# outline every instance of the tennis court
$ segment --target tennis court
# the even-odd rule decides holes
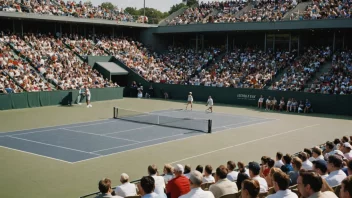
[[[145,113],[126,109],[118,108],[119,119],[108,119],[90,122],[44,128],[18,131],[6,133],[2,133],[0,137],[0,146],[57,160],[69,163],[77,163],[123,152],[178,140],[189,138],[193,136],[208,135],[208,131],[211,126],[212,133],[218,133],[225,130],[238,128],[250,125],[256,125],[272,121],[276,119],[254,117],[221,113],[208,113],[204,111],[187,111],[180,109],[173,109],[157,111]]]

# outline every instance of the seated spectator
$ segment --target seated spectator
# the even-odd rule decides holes
[[[303,113],[304,109],[304,106],[303,101],[300,101],[300,103],[298,107],[298,113]]]
[[[288,189],[290,185],[290,179],[288,175],[282,172],[281,172],[274,173],[273,178],[274,189],[277,192],[266,197],[268,198],[298,198],[298,196],[293,192],[289,189]]]
[[[212,170],[213,170],[211,165],[206,165],[205,168],[204,172],[203,183],[215,183],[215,180],[213,176],[212,175]]]
[[[328,177],[327,166],[327,162],[324,160],[315,160],[317,161],[313,161],[313,170],[317,173],[324,179],[326,179]]]
[[[121,174],[120,181],[123,184],[121,185],[116,187],[115,192],[115,194],[122,197],[133,196],[137,195],[136,186],[135,184],[131,184],[129,181],[129,177],[126,173],[122,173],[124,174]]]
[[[261,163],[261,167],[260,176],[264,178],[269,174],[270,170],[274,165],[275,162],[270,158],[266,156],[263,156],[261,159],[262,165]]]
[[[340,198],[352,198],[352,176],[350,176],[346,177],[342,182],[341,184],[340,193],[339,191]]]
[[[239,172],[238,175],[236,183],[239,189],[237,190],[240,190],[242,185],[241,185],[244,180],[249,179],[249,173],[247,169],[245,167],[243,163],[244,162],[239,162],[237,163]]]
[[[292,168],[291,161],[292,159],[290,155],[289,154],[285,154],[287,155],[283,156],[283,159],[282,157],[284,165],[281,168],[281,170],[287,174],[291,171],[293,171],[293,166]]]
[[[281,168],[284,164],[282,161],[283,154],[281,152],[277,152],[276,155],[276,160],[274,166],[274,167],[279,168]]]
[[[339,157],[335,155],[331,155],[328,159],[328,163],[327,168],[329,172],[330,173],[328,177],[325,178],[326,182],[330,185],[328,186],[334,187],[341,184],[342,181],[345,177],[346,179],[346,174],[341,170],[342,166],[342,159]]]
[[[308,113],[311,112],[311,104],[309,100],[307,99],[306,98],[305,110],[304,108],[304,113]]]
[[[334,155],[335,145],[333,142],[328,141],[327,143],[326,141],[325,148],[325,149],[323,153],[324,153],[324,158],[327,162],[327,160],[330,155]]]
[[[175,177],[169,181],[166,187],[166,191],[168,195],[169,198],[169,196],[172,198],[177,198],[181,196],[182,195],[186,194],[190,191],[190,187],[189,180],[186,176],[183,175],[184,169],[184,167],[180,164],[178,164],[174,166],[174,173]]]
[[[153,177],[155,185],[154,192],[155,193],[161,196],[166,198],[165,189],[165,185],[164,178],[161,176],[156,175],[158,174],[158,173],[156,165],[152,165],[148,166],[148,172],[149,176]]]
[[[198,172],[203,173],[203,166],[202,165],[198,165],[195,170],[200,171]]]
[[[105,178],[101,180],[100,179],[98,186],[99,186],[99,190],[101,194],[99,194],[99,195],[95,197],[98,198],[121,198],[123,197],[117,196],[112,196],[111,194],[113,191],[111,187],[111,180],[109,178]]]
[[[269,173],[269,174],[265,179],[267,182],[269,188],[273,187],[273,175],[277,172],[284,172],[279,168],[272,167]]]
[[[184,170],[184,174],[183,172],[184,176],[186,176],[188,179],[190,176],[191,170],[191,166],[189,165],[185,165]]]
[[[302,169],[308,170],[312,170],[313,169],[313,165],[312,162],[310,162],[308,158],[309,158],[308,154],[305,152],[301,152],[299,156],[301,158],[302,162]]]
[[[203,177],[202,175],[198,170],[191,172],[189,180],[190,180],[190,185],[191,191],[188,193],[179,197],[180,198],[214,198],[214,195],[209,191],[203,191],[201,187],[200,187],[202,183]]]
[[[302,151],[307,153],[308,160],[311,162],[315,160],[315,159],[312,154],[312,149],[307,148],[303,148],[305,149]]]
[[[170,181],[174,176],[173,173],[173,169],[172,171],[173,167],[169,164],[165,164],[167,165],[164,165],[164,171],[163,169],[164,176],[164,180],[165,184],[167,184],[169,180]]]
[[[300,193],[303,197],[312,198],[316,197],[317,198],[337,198],[337,197],[334,192],[328,191],[322,192],[323,183],[323,179],[317,174],[314,172],[307,171],[301,170],[299,176],[297,180],[297,187]]]
[[[216,183],[210,186],[209,191],[211,191],[213,193],[215,198],[219,198],[224,195],[237,193],[238,191],[238,189],[236,183],[232,182],[227,179],[228,170],[223,164],[216,169],[215,177],[215,181]]]
[[[295,156],[292,160],[293,171],[291,171],[288,173],[290,180],[290,185],[296,185],[297,183],[297,179],[299,175],[299,171],[301,170],[302,166],[302,160],[300,158],[296,157]]]
[[[237,180],[238,172],[233,170],[236,168],[236,163],[232,161],[228,161],[227,164],[227,168],[229,171],[229,173],[227,175],[227,179],[233,182]]]
[[[243,181],[241,187],[241,197],[244,198],[257,198],[260,192],[260,185],[258,181],[256,180],[251,179],[247,179]]]
[[[140,181],[140,183],[138,185],[138,190],[141,195],[141,198],[161,198],[163,197],[159,195],[154,192],[153,192],[155,188],[155,182],[153,177],[151,176],[144,176]]]
[[[344,157],[348,160],[352,160],[352,147],[350,143],[349,142],[345,142],[344,144],[343,142],[343,146],[342,150],[344,154]]]
[[[320,148],[316,147],[312,148],[312,154],[313,160],[312,162],[316,160],[324,160],[324,158],[322,154],[322,150]]]
[[[250,162],[248,165],[249,173],[250,178],[258,181],[260,185],[260,193],[263,193],[268,191],[268,185],[265,179],[259,176],[260,170],[260,165],[258,163],[254,162]]]

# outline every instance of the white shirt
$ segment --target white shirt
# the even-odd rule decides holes
[[[298,198],[297,194],[288,189],[284,190],[280,190],[274,194],[272,194],[266,197],[269,198]]]
[[[131,182],[127,182],[121,185],[116,187],[115,191],[116,195],[123,197],[132,196],[133,196],[137,195],[136,188],[135,184],[129,183]]]
[[[198,188],[194,188],[188,193],[179,197],[180,198],[214,198],[214,196],[212,192],[208,191],[203,191],[199,186]]]
[[[214,177],[211,175],[207,176],[204,176],[203,179],[203,183],[215,183],[215,181]]]
[[[236,181],[238,176],[238,172],[236,171],[232,171],[227,174],[227,179],[228,179],[233,182],[234,181]]]
[[[183,175],[186,176],[188,178],[190,178],[190,174],[192,173],[187,173]]]
[[[309,161],[309,160],[305,160],[307,161],[302,162],[302,169],[308,170],[312,170],[313,169],[313,165],[312,162]]]
[[[344,156],[346,159],[351,160],[352,160],[352,149],[349,153],[345,153]]]
[[[213,106],[213,99],[211,98],[209,98],[207,102],[207,103],[209,106]]]
[[[257,175],[258,176],[256,176],[251,179],[257,180],[259,182],[260,186],[260,193],[263,193],[268,191],[268,185],[265,179]]]
[[[330,175],[328,174],[324,174],[326,175],[321,175],[322,180],[323,179],[325,179]]]
[[[174,175],[169,174],[165,174],[167,175],[164,175],[164,180],[165,184],[169,183],[167,182],[174,178]]]
[[[193,102],[193,96],[192,95],[188,95],[188,100],[189,102]]]
[[[141,197],[142,198],[164,198],[164,196],[159,195],[154,192],[153,192],[149,194],[147,194]]]
[[[326,182],[328,183],[330,187],[334,187],[335,186],[340,185],[343,179],[346,178],[346,174],[341,170],[335,170],[337,171],[332,171],[329,175],[329,176],[325,178]]]
[[[154,178],[155,182],[155,187],[154,192],[157,194],[165,194],[164,189],[165,189],[165,185],[164,178],[162,176],[152,175],[150,175]]]
[[[275,162],[274,167],[279,168],[280,168],[285,164],[281,161],[283,160],[279,160]]]
[[[90,91],[87,87],[86,91],[86,95],[89,96],[90,96]]]

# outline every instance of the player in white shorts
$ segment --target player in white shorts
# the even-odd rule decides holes
[[[91,96],[90,89],[89,91],[88,86],[85,86],[85,91],[87,106],[87,108],[92,107],[91,103],[90,105]]]
[[[264,97],[261,95],[258,101],[258,108],[260,108],[261,110],[263,102],[264,101]]]
[[[210,110],[211,114],[213,111],[213,104],[214,106],[213,100],[211,96],[209,96],[206,106],[208,106],[208,109],[206,111]]]
[[[193,104],[193,99],[192,92],[189,92],[187,103],[186,110],[187,110],[189,103],[191,106],[191,110],[192,112]]]

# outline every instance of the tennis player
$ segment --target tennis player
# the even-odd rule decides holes
[[[87,85],[85,87],[85,92],[87,105],[87,109],[88,108],[93,106],[90,104],[91,97],[91,94],[89,89]]]
[[[193,104],[193,99],[192,92],[189,92],[188,98],[187,102],[188,101],[186,106],[186,110],[187,110],[189,103],[191,106],[191,110],[192,112]]]
[[[213,111],[213,103],[214,105],[212,97],[210,96],[209,95],[208,100],[206,106],[208,106],[208,109],[205,110],[208,111],[210,110],[211,114]]]

